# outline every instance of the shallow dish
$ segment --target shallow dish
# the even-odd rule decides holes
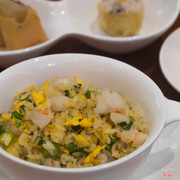
[[[159,57],[160,62],[160,66],[163,73],[168,82],[172,85],[173,88],[180,92],[180,54],[179,49],[180,43],[179,38],[180,40],[180,28],[178,28],[171,34],[168,37],[163,44],[160,51],[160,59]]]
[[[7,111],[9,108],[14,96],[15,92],[28,86],[34,84],[34,85],[43,83],[46,80],[51,80],[55,77],[71,78],[72,76],[76,76],[86,82],[94,84],[101,88],[105,87],[114,90],[121,92],[127,98],[130,103],[135,104],[141,107],[148,125],[149,131],[149,137],[143,145],[130,154],[118,160],[101,165],[87,168],[72,169],[68,168],[54,168],[30,163],[15,157],[0,148],[0,164],[5,173],[13,180],[30,180],[32,179],[47,180],[51,179],[58,180],[60,176],[63,180],[68,180],[77,179],[82,180],[86,179],[91,180],[110,180],[108,179],[116,180],[118,176],[124,179],[130,179],[148,156],[154,142],[156,141],[164,127],[176,121],[180,120],[180,103],[166,99],[155,83],[143,73],[131,66],[122,62],[112,59],[100,56],[80,54],[61,54],[59,55],[44,56],[22,62],[11,67],[0,73],[0,97],[1,95],[0,106],[1,112]]]
[[[38,56],[42,54],[59,41],[63,38],[68,36],[75,37],[94,47],[107,52],[114,53],[127,53],[132,52],[141,48],[149,44],[155,40],[159,37],[173,24],[177,17],[179,13],[180,2],[177,0],[170,0],[172,1],[162,0],[157,1],[155,0],[144,0],[144,16],[143,25],[141,30],[137,36],[118,38],[109,36],[105,33],[102,30],[99,26],[97,18],[97,4],[100,0],[91,0],[86,2],[83,0],[75,0],[53,1],[35,0],[31,1],[25,0],[19,0],[28,5],[29,5],[37,11],[40,18],[43,26],[49,38],[48,41],[38,45],[24,49],[12,51],[0,50],[0,67],[7,67],[11,65],[26,59],[33,57]]]

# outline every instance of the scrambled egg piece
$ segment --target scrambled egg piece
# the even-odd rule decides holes
[[[38,93],[35,91],[33,91],[32,94],[34,100],[38,105],[38,103],[42,103],[45,99],[45,97],[43,93]]]
[[[106,145],[102,146],[97,146],[95,150],[90,153],[84,160],[83,163],[86,164],[91,163],[96,164],[96,160],[95,159],[100,152],[100,151],[106,147]]]
[[[84,116],[80,113],[78,113],[74,116],[73,117],[71,120],[65,122],[64,125],[65,126],[71,126],[71,125],[75,126],[79,125],[80,121],[79,123],[79,119],[82,119],[83,117]]]
[[[2,118],[8,121],[11,119],[11,115],[6,113],[7,114],[1,114],[1,118]]]
[[[76,135],[75,138],[75,140],[81,145],[85,147],[89,146],[90,144],[90,143],[86,138],[79,134],[80,135]]]
[[[92,124],[91,120],[87,118],[83,118],[79,123],[80,126],[83,127],[91,127],[92,125]]]

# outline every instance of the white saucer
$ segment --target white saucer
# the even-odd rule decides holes
[[[179,164],[180,160],[180,130],[179,132],[180,127],[180,123],[178,122],[168,126],[165,128],[160,136],[154,144],[152,149],[142,168],[138,171],[132,179],[133,180],[168,180],[170,179],[175,180],[179,180],[180,178],[180,168]],[[0,180],[10,180],[1,169],[0,170]],[[172,177],[169,176],[172,175]]]
[[[161,48],[160,53],[160,66],[163,73],[168,82],[179,92],[180,92],[180,28],[178,28],[171,34],[169,36],[165,41]]]

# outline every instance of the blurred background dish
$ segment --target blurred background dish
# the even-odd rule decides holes
[[[170,83],[173,88],[175,88],[179,93],[180,91],[180,53],[179,49],[180,45],[180,27],[173,32],[168,37],[163,44],[161,49],[160,52],[160,66],[163,73],[168,82]]]
[[[98,23],[97,16],[98,12],[97,8],[98,0],[93,0],[89,1],[79,0],[73,1],[75,0],[53,1],[35,0],[31,1],[25,0],[21,0],[24,4],[29,5],[36,10],[41,20],[42,25],[49,39],[49,40],[45,42],[38,45],[23,49],[10,51],[3,49],[0,50],[0,67],[7,67],[16,63],[32,57],[38,56],[42,54],[52,47],[55,44],[66,37],[74,37],[98,49],[111,53],[115,53],[120,54],[132,52],[137,50],[153,42],[165,32],[169,29],[176,19],[179,13],[180,2],[177,0],[170,0],[172,1],[162,0],[157,1],[155,0],[144,0],[144,15],[143,24],[140,32],[136,36],[122,37],[112,37],[107,35],[100,27]]]

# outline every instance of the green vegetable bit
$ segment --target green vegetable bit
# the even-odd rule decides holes
[[[106,144],[106,149],[109,151],[111,151],[113,144],[117,142],[118,138],[115,134],[112,134],[112,136],[109,136],[111,140],[110,144]]]
[[[54,159],[55,159],[59,156],[60,152],[60,148],[58,144],[56,143],[51,143],[54,145],[54,149],[52,154],[47,150],[44,148],[43,149],[43,155],[45,158],[49,158],[50,157]]]
[[[128,124],[124,121],[121,122],[117,124],[120,125],[122,127],[127,125]]]
[[[43,152],[42,150],[43,155],[45,158],[49,158],[51,155],[47,150],[43,148]]]
[[[90,99],[91,95],[91,93],[88,89],[85,94],[86,98],[89,99]]]
[[[38,146],[41,146],[44,142],[42,138],[41,138],[38,143]]]
[[[83,129],[80,125],[76,125],[78,126],[72,126],[72,128],[74,132],[76,135],[80,133]]]
[[[1,125],[0,125],[0,135],[6,131],[3,130],[3,126]]]
[[[15,112],[12,112],[12,116],[16,118],[17,119],[18,119],[22,120],[24,116],[24,115],[17,112],[18,111],[13,111]]]
[[[75,145],[72,143],[68,143],[70,144],[66,144],[66,148],[70,151],[70,153],[76,152],[80,152],[86,155],[90,154],[89,153],[89,152],[81,148],[79,148]]]
[[[7,147],[11,145],[13,143],[15,136],[13,132],[9,131],[7,131],[3,132],[0,136],[0,145],[4,146],[2,147]]]
[[[28,93],[26,97],[23,96],[27,93],[26,92],[22,92],[24,93],[21,93],[19,98],[21,102],[22,100],[23,102],[23,100],[31,102],[30,98],[30,94],[29,96]],[[23,99],[23,97],[24,97],[24,98]]]
[[[16,125],[17,130],[22,124],[21,122],[17,122]]]
[[[69,90],[65,90],[64,92],[65,96],[69,96]]]
[[[126,122],[121,122],[117,124],[120,125],[122,129],[123,130],[128,131],[126,130],[130,130],[132,126],[134,121],[134,117],[133,116],[129,116],[129,119],[130,121],[128,125]],[[125,126],[127,127],[124,127]]]
[[[81,88],[82,85],[80,84],[75,84],[74,87],[76,89],[74,89],[76,93],[78,93],[80,88]]]

